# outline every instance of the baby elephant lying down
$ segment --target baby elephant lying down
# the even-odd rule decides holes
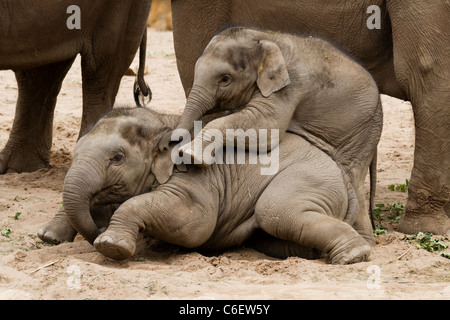
[[[64,236],[60,224],[71,225],[95,246],[97,250],[106,256],[116,259],[125,259],[131,257],[135,251],[138,233],[144,231],[154,237],[170,243],[190,248],[209,249],[222,249],[239,245],[250,238],[257,230],[262,230],[276,243],[281,244],[277,250],[286,251],[282,245],[314,248],[327,255],[329,262],[336,264],[347,264],[366,260],[370,254],[371,248],[367,241],[352,227],[359,211],[358,202],[350,183],[346,180],[337,164],[327,155],[297,135],[288,133],[279,146],[279,171],[273,175],[260,175],[261,164],[214,164],[206,168],[188,166],[186,172],[174,172],[169,150],[157,153],[159,138],[170,129],[176,127],[179,117],[161,115],[149,110],[141,109],[117,109],[99,121],[95,127],[77,143],[73,163],[67,175],[64,187],[64,203],[65,213],[61,213],[38,233],[41,238],[46,238],[45,234],[57,235],[55,241]],[[100,232],[100,221],[106,217],[96,218],[91,207],[106,206],[125,201],[114,213],[105,232]],[[273,255],[283,256],[284,252],[271,251]],[[155,187],[155,181],[166,182]]]

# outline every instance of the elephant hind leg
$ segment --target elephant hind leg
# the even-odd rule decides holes
[[[276,183],[266,188],[255,208],[255,215],[258,227],[270,235],[282,240],[293,242],[305,247],[316,249],[327,255],[330,263],[337,264],[348,264],[367,260],[371,250],[370,245],[348,224],[328,214],[338,208],[325,208],[327,200],[316,197],[321,192],[316,189],[309,194],[306,190],[290,185],[291,192],[279,192],[280,187]],[[298,178],[299,186],[303,183]]]
[[[395,71],[396,78],[413,106],[415,125],[415,139],[414,162],[408,189],[408,199],[405,214],[399,226],[399,231],[410,234],[420,231],[438,234],[450,233],[450,118],[449,114],[450,102],[450,60],[447,55],[450,50],[450,30],[447,25],[450,20],[449,2],[441,1],[420,2],[409,0],[402,1],[388,1],[387,6],[392,24],[394,51]]]
[[[328,260],[333,264],[348,264],[357,262],[366,261],[371,251],[371,247],[351,226],[346,223],[318,212],[311,211],[293,212],[286,214],[288,211],[282,210],[288,208],[278,208],[270,213],[266,212],[263,219],[259,221],[261,229],[273,236],[280,239],[294,242],[300,245],[316,249],[328,255]]]
[[[13,126],[8,142],[0,154],[0,173],[13,172],[30,172],[49,166],[50,152],[52,141],[52,137],[53,115],[57,97],[63,80],[70,68],[75,58],[28,70],[19,70],[15,72],[19,93]]]
[[[102,115],[112,110],[120,85],[123,76],[135,57],[136,51],[142,38],[138,38],[137,41],[130,44],[121,43],[116,46],[124,48],[112,54],[99,55],[101,57],[94,58],[92,52],[81,52],[82,79],[83,83],[83,110],[79,137],[83,136]]]
[[[257,230],[251,237],[250,239],[245,242],[245,246],[247,246],[267,255],[275,258],[284,259],[294,256],[306,259],[318,259],[322,257],[322,254],[319,250],[304,246],[294,242],[290,241],[282,240],[273,236],[268,234],[261,230]]]

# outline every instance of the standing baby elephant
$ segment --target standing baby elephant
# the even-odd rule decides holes
[[[207,113],[228,110],[235,111],[231,114],[208,123],[194,139],[192,144],[181,145],[180,151],[194,159],[194,163],[212,164],[215,160],[211,151],[220,149],[234,140],[227,140],[227,130],[234,130],[237,139],[244,139],[248,129],[278,129],[281,141],[286,131],[298,134],[330,156],[341,166],[356,190],[361,210],[361,219],[366,219],[363,183],[369,166],[371,165],[372,196],[375,190],[376,172],[376,149],[382,127],[382,112],[378,88],[370,73],[350,57],[326,41],[317,38],[262,31],[239,27],[233,27],[225,30],[214,37],[196,63],[193,86],[177,129],[192,130],[195,121]],[[278,141],[267,138],[265,146],[261,140],[253,146],[248,143],[247,148],[254,151],[274,149]],[[160,149],[167,147],[173,135],[169,132],[161,138]],[[210,135],[219,131],[221,139]]]

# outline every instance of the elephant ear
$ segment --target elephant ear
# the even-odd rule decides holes
[[[281,89],[290,84],[290,80],[285,60],[278,45],[273,42],[265,40],[261,40],[260,43],[262,49],[264,53],[264,57],[258,69],[257,85],[263,96],[268,98],[272,93]]]
[[[174,166],[171,156],[172,148],[169,148],[162,151],[156,153],[151,168],[151,170],[159,184],[165,184],[169,179],[173,172]]]

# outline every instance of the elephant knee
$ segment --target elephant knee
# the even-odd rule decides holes
[[[215,228],[216,221],[209,216],[202,208],[188,206],[176,212],[171,220],[167,222],[169,224],[168,228],[172,230],[173,242],[176,244],[189,248],[193,248],[201,246],[204,243],[210,238]]]
[[[276,213],[276,206],[274,201],[270,201],[270,199],[265,199],[265,201],[261,201],[256,204],[255,209],[255,220],[258,227],[263,228],[268,226],[279,220],[279,218],[277,214]]]
[[[145,231],[156,238],[173,244],[191,248],[198,247],[209,239],[215,228],[217,217],[217,208],[206,203],[197,204],[188,197],[179,197],[174,195],[170,192],[160,190],[134,197],[130,199],[120,206],[113,216],[110,224],[110,228],[114,228],[118,232],[124,232],[119,230],[121,228],[132,232]]]
[[[141,205],[139,203],[136,199],[132,198],[123,203],[112,215],[109,225],[109,228],[116,228],[124,230],[129,229],[136,229],[140,232],[145,229],[145,223],[141,213],[140,215],[140,209]]]

